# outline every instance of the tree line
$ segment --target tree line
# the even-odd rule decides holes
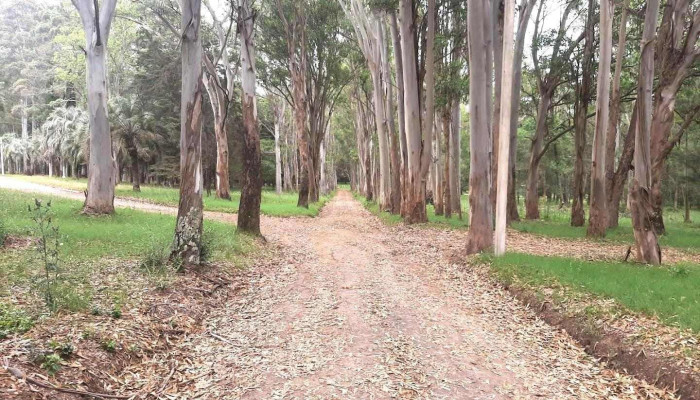
[[[181,198],[175,246],[186,259],[196,262],[202,219],[202,194],[205,189],[224,199],[231,199],[231,184],[241,189],[239,228],[259,234],[260,187],[267,181],[278,190],[299,190],[298,206],[307,207],[343,179],[384,210],[403,216],[408,223],[426,222],[429,203],[438,215],[462,217],[461,193],[469,192],[469,253],[493,247],[493,228],[522,218],[518,206],[524,197],[524,219],[540,219],[541,198],[571,206],[571,225],[587,227],[588,236],[599,237],[618,224],[621,209],[629,208],[641,257],[647,262],[660,263],[658,236],[664,234],[663,204],[684,202],[688,221],[690,204],[697,195],[697,134],[700,7],[688,0],[622,1],[480,0],[265,0],[252,5],[246,2],[77,0],[51,5],[25,0],[2,8],[0,91],[0,163],[3,172],[89,177],[85,212],[112,213],[115,183],[129,180],[137,191],[142,182],[180,186]]]

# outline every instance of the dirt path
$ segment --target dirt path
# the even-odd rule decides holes
[[[249,288],[227,308],[215,313],[206,323],[206,333],[190,339],[184,346],[191,350],[191,365],[178,371],[185,382],[196,376],[198,382],[181,388],[190,397],[245,399],[374,399],[389,398],[476,399],[545,398],[549,399],[672,398],[667,394],[630,377],[609,370],[591,358],[565,334],[538,320],[530,310],[473,272],[449,264],[443,257],[442,246],[426,243],[424,231],[403,227],[387,228],[342,190],[315,219],[268,219],[263,232],[280,253],[279,261],[255,268]]]
[[[231,299],[227,307],[214,312],[206,321],[202,333],[189,337],[177,351],[189,355],[180,363],[165,394],[170,398],[245,399],[382,399],[386,398],[431,399],[592,399],[673,398],[669,394],[634,378],[612,371],[587,355],[569,336],[539,320],[534,313],[477,272],[451,263],[445,256],[462,245],[461,234],[403,226],[387,227],[369,213],[344,190],[324,208],[319,218],[264,218],[263,230],[276,257],[250,269],[248,287]],[[82,194],[26,183],[13,188],[81,199]],[[172,214],[173,208],[126,200],[117,200],[116,205]],[[231,221],[232,214],[210,213],[207,217]],[[0,187],[8,187],[7,179],[0,178]]]

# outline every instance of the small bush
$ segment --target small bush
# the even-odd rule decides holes
[[[141,258],[140,267],[147,271],[150,274],[162,271],[167,266],[168,258],[168,248],[159,244],[154,243],[143,253]]]
[[[208,231],[204,231],[204,232],[201,238],[200,249],[200,262],[205,263],[209,262],[212,258],[213,242],[214,242],[213,237]]]
[[[54,341],[50,341],[49,345],[54,351],[57,354],[64,359],[68,358],[74,353],[75,349],[71,342],[65,342],[61,343]]]
[[[25,312],[10,305],[0,302],[0,339],[4,338],[13,333],[23,333],[29,330],[33,325],[33,320]]]
[[[169,259],[170,254],[168,246],[164,246],[155,242],[144,252],[141,258],[140,266],[151,279],[153,285],[159,290],[165,290],[170,284],[175,274],[181,267],[177,264],[178,258],[174,258],[171,262]]]
[[[0,247],[3,247],[8,236],[8,232],[7,229],[2,221],[0,221]]]
[[[122,316],[122,312],[120,307],[116,307],[112,310],[111,314],[112,318],[116,319],[120,319]]]
[[[45,370],[51,375],[52,375],[59,371],[61,367],[61,363],[62,359],[59,355],[55,354],[51,354],[46,356],[41,364],[41,368]]]
[[[34,206],[30,205],[28,208],[33,220],[35,224],[34,231],[39,240],[36,249],[39,256],[43,270],[43,274],[38,283],[46,304],[50,311],[55,311],[58,306],[56,290],[59,284],[60,276],[59,268],[60,242],[59,228],[52,223],[53,215],[50,201],[44,205],[40,199],[34,199]]]
[[[110,353],[115,353],[117,348],[117,344],[115,340],[110,339],[104,341],[101,346],[104,350]]]

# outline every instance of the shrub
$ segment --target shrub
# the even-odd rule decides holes
[[[62,360],[60,356],[56,354],[51,354],[46,356],[41,364],[41,368],[45,369],[50,375],[52,375],[59,371],[61,367],[61,362]]]
[[[59,286],[60,274],[59,268],[60,242],[60,237],[59,228],[53,224],[53,214],[51,210],[51,200],[44,205],[41,200],[35,198],[34,206],[30,205],[28,210],[33,214],[32,219],[35,224],[34,230],[38,240],[36,250],[39,256],[43,270],[43,275],[39,280],[38,284],[46,304],[50,311],[54,311],[58,308],[57,295],[57,287]]]
[[[101,346],[104,350],[110,353],[115,353],[116,351],[117,345],[115,340],[110,339],[104,341]]]
[[[0,221],[0,247],[3,247],[8,236],[8,232],[7,229],[2,221]]]
[[[0,302],[0,339],[4,338],[13,333],[23,333],[29,330],[33,325],[33,321],[25,312],[10,305]]]

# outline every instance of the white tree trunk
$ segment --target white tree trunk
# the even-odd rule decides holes
[[[240,36],[242,107],[242,112],[244,128],[243,147],[243,164],[241,192],[237,225],[238,229],[255,235],[260,235],[260,216],[261,194],[263,184],[261,166],[262,162],[256,96],[256,72],[254,16],[250,0],[240,0],[239,12],[238,29]]]
[[[180,196],[173,248],[173,254],[181,258],[185,264],[196,265],[200,263],[203,216],[203,182],[201,158],[202,118],[202,49],[200,33],[201,13],[201,0],[181,0],[181,9],[182,13],[181,24],[182,35],[181,48],[182,53],[181,112],[180,153]]]
[[[413,36],[416,31],[413,0],[400,0],[400,27],[401,47],[403,66],[405,128],[407,159],[405,219],[408,223],[427,222],[427,216],[425,206],[425,180],[428,173],[432,155],[432,132],[430,128],[433,124],[435,104],[435,88],[434,51],[436,28],[435,12],[435,0],[428,0],[428,21],[426,51],[426,73],[425,77],[426,97],[425,118],[421,127],[420,91],[418,85],[418,76],[416,58],[416,44]]]
[[[116,6],[116,0],[104,0],[101,10],[94,7],[97,3],[89,0],[71,0],[80,13],[86,40],[87,83],[88,105],[90,120],[90,139],[87,198],[85,204],[84,213],[109,214],[114,212],[114,191],[115,181],[114,160],[112,149],[111,133],[109,126],[107,102],[108,98],[106,60],[107,46],[111,24]]]
[[[591,184],[589,222],[586,236],[599,237],[604,237],[606,232],[608,215],[607,208],[606,183],[606,158],[607,128],[609,116],[610,86],[610,73],[612,53],[612,34],[613,4],[612,0],[600,0],[600,50],[598,72],[595,131],[594,135],[591,174]]]
[[[493,243],[493,220],[490,196],[490,170],[491,140],[490,133],[491,109],[490,104],[492,95],[489,83],[492,79],[492,65],[484,55],[492,52],[489,7],[487,0],[469,0],[468,7],[470,84],[470,150],[471,148],[469,189],[470,225],[467,240],[467,255],[480,252],[491,247]]]
[[[281,130],[284,123],[285,105],[287,104],[281,99],[280,104],[275,104],[275,124],[274,128],[275,144],[275,174],[276,192],[278,195],[282,193],[282,168],[281,145]]]
[[[631,213],[637,250],[637,258],[643,262],[657,265],[661,263],[661,253],[657,236],[651,221],[652,208],[651,189],[651,151],[650,146],[652,107],[652,96],[654,76],[654,43],[660,0],[648,0],[641,43],[641,53],[638,96],[638,106],[634,156],[634,176],[629,196],[629,206]]]
[[[501,74],[501,84],[499,134],[497,158],[497,180],[496,189],[497,193],[496,204],[495,238],[494,251],[497,256],[503,255],[506,249],[507,203],[509,171],[510,139],[510,113],[512,109],[511,102],[513,101],[512,92],[514,43],[513,42],[513,33],[515,0],[504,0],[504,16],[502,54],[502,71],[495,71]]]
[[[461,203],[461,175],[460,171],[461,153],[461,114],[460,103],[457,99],[453,101],[451,115],[452,119],[451,124],[450,147],[450,163],[449,167],[450,183],[450,192],[451,212],[458,213],[460,218],[462,218]]]

